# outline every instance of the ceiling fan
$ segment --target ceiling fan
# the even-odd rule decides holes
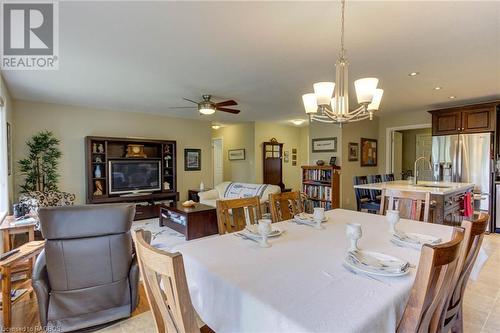
[[[216,103],[211,100],[212,96],[208,94],[205,94],[201,96],[203,100],[198,102],[187,98],[182,98],[185,100],[197,104],[197,108],[200,113],[206,115],[210,115],[215,113],[215,111],[220,111],[229,113],[236,114],[240,113],[240,110],[226,108],[226,106],[233,106],[238,105],[236,101],[232,100],[228,100],[218,103]],[[184,108],[196,108],[194,107],[171,107],[171,109]]]

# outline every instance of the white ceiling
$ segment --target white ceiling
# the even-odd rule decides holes
[[[334,65],[339,49],[339,2],[85,2],[60,2],[60,69],[56,71],[5,71],[4,75],[13,97],[20,99],[197,118],[202,118],[195,110],[170,110],[169,106],[190,106],[181,97],[196,99],[203,93],[210,93],[221,98],[232,98],[238,101],[242,111],[239,116],[220,114],[202,117],[219,121],[244,120],[283,120],[304,117],[301,95],[312,90],[312,84],[317,81],[334,80]],[[351,80],[372,75],[381,79],[379,84],[385,91],[380,113],[424,110],[443,104],[454,104],[500,97],[500,2],[347,2],[346,40]],[[406,74],[417,70],[421,75],[411,78]],[[444,87],[439,92],[432,89],[437,85]],[[447,98],[451,95],[458,96],[453,102]]]

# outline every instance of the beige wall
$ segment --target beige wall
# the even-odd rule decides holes
[[[317,160],[324,160],[327,165],[330,161],[330,157],[335,156],[337,157],[337,165],[341,166],[342,160],[342,130],[339,125],[332,124],[328,124],[312,121],[309,127],[309,161],[311,164],[315,164]],[[312,139],[323,138],[329,138],[331,137],[337,137],[337,152],[316,153],[312,152]]]
[[[235,181],[240,182],[255,183],[256,179],[255,174],[255,124],[252,122],[248,122],[244,123],[234,124],[222,127],[217,130],[212,130],[212,138],[223,138],[223,155],[224,159],[223,166],[223,181]],[[228,151],[233,149],[245,149],[245,160],[229,161],[228,156]]]
[[[85,174],[84,137],[92,135],[122,137],[136,137],[160,139],[169,139],[177,141],[177,166],[178,174],[177,178],[178,190],[183,201],[187,196],[187,190],[191,188],[198,188],[201,181],[205,183],[207,187],[212,185],[211,128],[210,122],[166,117],[141,113],[121,112],[97,109],[22,101],[16,100],[15,105],[16,111],[13,118],[16,125],[13,133],[14,155],[16,161],[23,157],[26,151],[25,143],[28,138],[42,130],[51,130],[61,141],[61,149],[63,153],[59,169],[61,190],[76,193],[78,203],[85,203]],[[202,150],[202,171],[184,171],[184,148],[198,148]],[[22,179],[17,171],[15,181],[17,194],[18,186]]]
[[[283,143],[283,150],[289,154],[289,160],[288,164],[283,161],[282,165],[283,169],[283,181],[286,188],[290,188],[295,191],[301,189],[301,162],[300,157],[303,152],[301,152],[301,128],[294,126],[282,125],[274,123],[269,123],[257,122],[255,125],[255,159],[256,179],[257,183],[263,183],[263,142],[270,141],[271,138],[276,138],[278,142]],[[297,166],[292,166],[291,160],[292,152],[291,154],[292,148],[296,148],[298,153]]]
[[[398,112],[392,113],[385,115],[380,116],[379,123],[379,173],[386,173],[386,134],[387,128],[412,125],[431,124],[431,116],[428,112],[424,111],[416,111],[414,112]]]
[[[11,136],[15,132],[14,115],[14,104],[12,100],[7,86],[2,76],[0,74],[0,78],[1,90],[0,88],[1,96],[5,103],[4,107],[6,112],[6,120],[11,126]],[[14,172],[12,172],[10,176],[7,177],[8,197],[9,195],[8,206],[9,210],[13,209],[12,208],[12,204],[14,201]],[[11,147],[11,154],[14,153],[14,147]],[[11,162],[13,167],[16,165],[14,160]],[[13,155],[11,155],[12,159]]]
[[[432,132],[431,128],[426,128],[422,129],[408,130],[401,131],[403,135],[403,151],[402,170],[413,170],[414,166],[414,163],[416,159],[416,136],[419,134],[427,134],[431,136]]]
[[[361,176],[374,174],[378,174],[378,167],[360,167],[360,160],[356,161],[348,161],[348,146],[349,142],[358,143],[359,148],[361,147],[360,142],[361,138],[378,139],[379,124],[379,120],[377,116],[372,120],[366,120],[347,124],[342,127],[342,158],[341,181],[341,207],[347,209],[356,210],[356,204],[353,183],[353,176]],[[379,154],[378,159],[378,163],[380,163],[381,155]]]

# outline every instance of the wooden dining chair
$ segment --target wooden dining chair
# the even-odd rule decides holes
[[[464,230],[464,239],[462,247],[462,252],[455,275],[452,292],[441,315],[438,319],[437,325],[440,332],[445,333],[450,332],[463,332],[463,324],[462,307],[464,294],[468,280],[477,257],[489,222],[490,216],[484,213],[479,213],[477,218],[471,221],[467,220],[463,220],[461,225]]]
[[[390,174],[386,174],[382,175],[382,178],[383,182],[395,181],[395,177],[393,173],[388,173]]]
[[[418,220],[425,222],[429,222],[430,206],[430,192],[418,192],[394,190],[383,190],[381,195],[380,212],[381,215],[385,215],[387,210],[398,210],[402,218]],[[424,208],[422,213],[422,207]]]
[[[305,196],[299,191],[294,192],[287,192],[271,194],[269,196],[269,200],[272,219],[273,222],[277,222],[292,219],[296,215],[304,211],[304,202]]]
[[[149,305],[155,322],[158,333],[177,332],[195,333],[200,331],[197,323],[195,310],[192,305],[190,296],[186,280],[182,255],[179,253],[169,253],[155,248],[149,245],[145,240],[146,236],[144,230],[137,230],[135,233],[135,245],[140,271]]]
[[[257,224],[258,220],[262,218],[260,203],[260,199],[257,195],[256,197],[245,198],[224,200],[217,200],[216,205],[217,215],[219,234],[229,233],[243,230],[247,224]]]
[[[445,306],[444,300],[446,300],[451,292],[451,286],[460,254],[461,246],[464,236],[464,229],[455,227],[453,231],[452,240],[446,243],[438,245],[432,245],[426,244],[422,247],[417,271],[413,286],[401,320],[398,325],[397,330],[398,333],[435,333],[439,331],[433,328],[432,322],[435,318],[436,314],[441,314]]]

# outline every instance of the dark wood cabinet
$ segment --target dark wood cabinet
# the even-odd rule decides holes
[[[263,180],[264,184],[279,185],[282,191],[285,187],[285,186],[282,180],[282,170],[283,148],[283,143],[279,143],[276,139],[272,138],[269,142],[263,142]]]
[[[471,133],[491,131],[495,131],[495,115],[496,111],[494,107],[489,107],[487,108],[481,108],[470,110],[464,110],[462,113],[462,131],[464,132]]]
[[[445,135],[454,134],[458,131],[460,131],[461,125],[461,111],[452,111],[450,112],[440,112],[432,115],[432,127],[433,135]]]
[[[176,178],[177,173],[176,162],[176,141],[105,137],[88,136],[85,140],[86,156],[86,204],[117,203],[127,202],[136,204],[136,212],[135,219],[146,219],[160,216],[158,203],[169,201],[177,202],[179,198]],[[132,191],[125,193],[121,191],[111,191],[110,166],[114,161],[139,162],[143,161],[158,164],[158,179],[160,183],[149,192],[145,193],[136,193]],[[145,182],[144,178],[135,180],[135,182]]]
[[[429,111],[432,115],[432,135],[440,135],[465,134],[470,133],[493,132],[495,131],[496,123],[496,110],[499,104],[500,106],[500,101],[495,102],[463,106]]]

